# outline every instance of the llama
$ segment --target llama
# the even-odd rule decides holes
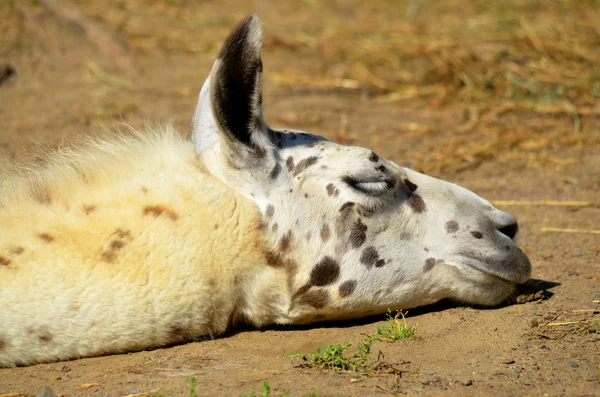
[[[406,309],[448,298],[471,304],[495,306],[507,298],[517,284],[526,281],[530,274],[530,261],[516,245],[518,230],[515,218],[464,188],[401,167],[364,148],[344,146],[304,132],[269,128],[262,117],[262,24],[255,15],[244,19],[227,38],[202,89],[194,119],[192,140],[187,139],[170,127],[118,135],[47,154],[35,164],[1,163],[0,172],[0,368],[135,351],[216,336],[239,325],[301,324],[362,317],[398,308]]]

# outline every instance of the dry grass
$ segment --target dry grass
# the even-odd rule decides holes
[[[284,91],[304,90],[335,95],[360,95],[373,103],[409,106],[415,102],[432,109],[451,108],[462,117],[447,125],[436,127],[451,129],[435,154],[425,150],[413,153],[414,167],[427,172],[459,172],[492,159],[534,167],[562,167],[578,160],[561,158],[554,153],[557,147],[600,144],[600,2],[596,0],[558,0],[554,1],[512,0],[493,2],[485,0],[423,0],[366,2],[355,0],[281,2],[264,7],[226,0],[217,4],[193,4],[179,0],[115,0],[92,2],[77,0],[76,4],[90,17],[103,23],[125,37],[130,47],[141,53],[160,51],[197,53],[212,60],[228,30],[245,14],[256,10],[268,23],[265,40],[265,52],[300,61],[287,63],[266,74],[268,82]],[[415,136],[428,134],[428,127],[410,131]]]

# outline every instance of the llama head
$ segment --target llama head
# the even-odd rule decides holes
[[[262,24],[256,16],[243,19],[227,38],[201,91],[194,121],[193,137],[196,151],[209,171],[223,182],[255,202],[263,215],[267,262],[276,270],[288,272],[289,316],[297,318],[313,313],[354,313],[391,308],[406,308],[449,298],[474,304],[495,305],[506,299],[516,284],[526,281],[530,274],[530,261],[516,245],[518,228],[514,217],[493,207],[490,203],[464,188],[399,166],[364,148],[344,146],[317,136],[294,130],[279,130],[268,127],[262,116],[262,65],[260,55],[262,40]]]

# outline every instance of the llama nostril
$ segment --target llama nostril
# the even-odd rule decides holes
[[[498,228],[498,231],[507,236],[512,240],[514,239],[518,231],[518,224],[515,222]]]

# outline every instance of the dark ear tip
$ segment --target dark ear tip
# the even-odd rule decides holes
[[[254,57],[259,58],[263,40],[263,26],[262,22],[258,16],[254,14],[244,18],[231,32],[225,41],[218,56],[220,58],[225,58],[228,54],[237,53],[246,53]]]

